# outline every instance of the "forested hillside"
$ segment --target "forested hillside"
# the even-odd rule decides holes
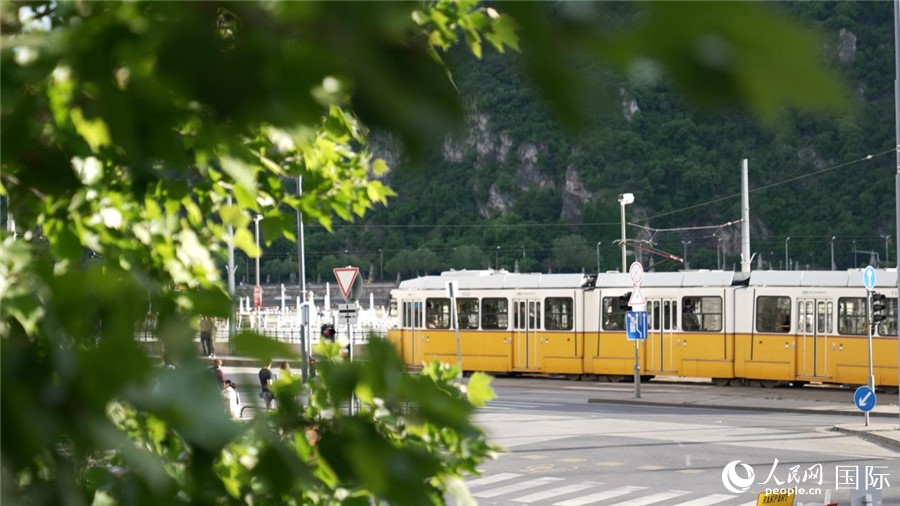
[[[843,78],[850,97],[847,108],[839,113],[784,109],[767,122],[729,104],[706,108],[687,102],[665,79],[654,79],[654,68],[638,68],[627,77],[594,65],[582,65],[597,87],[581,91],[593,121],[578,130],[561,125],[524,78],[520,55],[486,52],[482,63],[450,56],[456,84],[469,105],[466,130],[436,141],[419,160],[406,155],[395,139],[375,133],[373,149],[393,165],[387,181],[399,196],[354,224],[339,224],[332,235],[313,225],[305,229],[308,278],[329,278],[334,265],[358,265],[371,279],[406,277],[453,268],[500,268],[547,272],[618,269],[619,265],[620,210],[617,195],[633,192],[636,201],[627,207],[628,237],[656,250],[687,258],[690,268],[740,268],[740,195],[740,162],[749,158],[751,199],[751,249],[755,253],[754,268],[782,268],[787,255],[791,268],[830,268],[832,247],[837,268],[842,269],[877,259],[883,264],[896,264],[894,200],[894,74],[892,8],[891,2],[789,2],[770,5],[820,33],[822,58]],[[265,252],[263,272],[270,282],[296,280],[296,245],[278,242]],[[640,3],[597,2],[586,6],[606,30],[627,30],[635,16],[641,16]],[[682,269],[682,264],[643,252],[638,258],[661,269]],[[571,4],[547,4],[548,15],[570,15]],[[766,27],[759,26],[758,37],[767,37]]]

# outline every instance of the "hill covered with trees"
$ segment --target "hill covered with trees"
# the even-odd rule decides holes
[[[467,104],[466,129],[435,141],[417,158],[409,157],[395,138],[374,133],[373,150],[393,165],[386,181],[398,196],[355,223],[337,225],[332,235],[316,227],[306,228],[307,264],[310,279],[328,279],[334,265],[357,265],[372,279],[396,279],[449,269],[495,267],[545,272],[606,270],[619,268],[620,211],[617,194],[634,193],[636,202],[626,208],[629,239],[648,248],[687,258],[690,268],[740,267],[740,162],[749,159],[752,251],[756,254],[754,268],[783,268],[786,254],[791,268],[830,268],[832,245],[839,270],[876,259],[891,266],[896,264],[894,200],[893,35],[891,2],[784,2],[769,5],[817,32],[821,58],[843,79],[850,100],[841,111],[780,110],[762,119],[737,106],[709,100],[716,107],[697,107],[651,65],[623,74],[572,55],[573,63],[592,86],[575,92],[590,119],[578,128],[561,123],[527,79],[522,57],[516,54],[485,54],[481,63],[454,52],[449,58],[457,88]],[[643,13],[640,4],[599,2],[588,5],[548,4],[548,16],[582,16],[611,32],[628,30]],[[270,281],[288,282],[297,278],[296,245],[284,242],[266,250],[263,271]],[[643,251],[638,258],[661,269],[684,268],[681,264]],[[757,35],[778,46],[777,34],[761,25]],[[704,51],[728,53],[713,41]],[[568,92],[569,82],[550,82]],[[700,73],[697,79],[717,79]]]

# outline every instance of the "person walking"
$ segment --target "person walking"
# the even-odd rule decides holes
[[[200,322],[200,338],[204,356],[215,357],[215,351],[213,342],[215,331],[215,325],[213,319],[207,316],[202,316]]]
[[[269,409],[272,407],[272,402],[274,399],[274,395],[271,391],[270,387],[276,377],[274,373],[271,370],[272,362],[268,361],[266,365],[258,371],[258,375],[260,386],[260,397],[264,402],[266,408]]]
[[[223,361],[217,358],[213,360],[213,364],[211,368],[216,378],[218,385],[220,389],[224,389],[226,381],[224,375],[224,373],[222,369]]]
[[[241,411],[240,402],[240,397],[236,389],[236,385],[230,380],[225,380],[224,384],[224,388],[222,392],[223,398],[226,404],[226,409],[231,419],[237,419],[241,418],[240,411]]]

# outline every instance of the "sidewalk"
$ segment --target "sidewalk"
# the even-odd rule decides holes
[[[689,384],[664,380],[655,381],[641,384],[641,398],[623,398],[621,389],[600,389],[591,392],[588,403],[602,403],[725,409],[766,413],[800,413],[846,415],[847,421],[834,426],[832,430],[853,434],[876,443],[900,450],[900,410],[898,406],[898,394],[877,393],[877,406],[869,414],[869,425],[865,426],[865,416],[853,403],[853,389],[816,386],[807,386],[800,388],[783,387],[769,388],[736,386],[720,387],[705,383]],[[628,384],[626,388],[633,390],[633,384]]]

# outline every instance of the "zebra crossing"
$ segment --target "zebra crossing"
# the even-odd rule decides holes
[[[653,490],[649,487],[588,481],[567,484],[565,478],[555,477],[532,477],[517,473],[506,472],[481,477],[465,481],[472,497],[483,505],[516,503],[561,506],[584,506],[588,505],[621,506],[756,506],[756,497],[727,494],[700,494],[684,490]]]

